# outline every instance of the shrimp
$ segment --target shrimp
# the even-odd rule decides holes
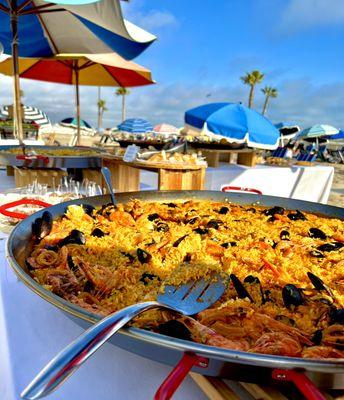
[[[115,210],[115,211],[112,212],[109,217],[110,221],[115,222],[119,225],[121,226],[128,227],[133,226],[135,225],[135,221],[131,215],[132,214],[127,213],[127,212]]]
[[[327,358],[344,358],[344,352],[333,348],[334,347],[326,346],[313,346],[311,347],[305,348],[302,353],[302,357],[305,358],[314,358],[318,359]]]
[[[203,325],[197,321],[189,317],[182,317],[177,320],[186,326],[189,330],[193,338],[196,342],[206,344],[211,346],[215,346],[235,350],[247,351],[249,348],[249,343],[244,339],[236,340],[232,340],[228,339],[223,336],[218,334],[213,330]]]
[[[344,325],[334,324],[324,329],[323,334],[322,343],[329,345],[335,346],[339,348],[344,349]]]
[[[263,334],[256,342],[253,347],[248,351],[252,352],[266,354],[287,356],[296,357],[300,355],[302,351],[302,346],[296,338],[282,332],[272,332]]]

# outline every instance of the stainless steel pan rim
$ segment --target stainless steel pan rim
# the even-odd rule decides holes
[[[167,349],[173,349],[180,352],[189,351],[209,358],[232,363],[272,368],[296,369],[318,372],[344,374],[344,360],[317,360],[287,357],[267,355],[229,350],[168,337],[163,335],[132,327],[122,330],[119,334],[142,342],[146,342]],[[266,206],[281,205],[287,208],[304,210],[344,219],[344,209],[320,204],[268,196],[245,194],[233,194],[211,191],[168,191],[164,192],[148,191],[118,194],[118,201],[125,202],[135,198],[150,201],[163,201],[195,199],[224,200],[248,204],[259,203]],[[31,225],[34,219],[41,215],[43,211],[38,211],[17,225],[12,232],[7,243],[7,257],[10,264],[19,278],[35,293],[63,311],[85,321],[95,323],[100,317],[84,309],[65,300],[45,289],[34,280],[24,269],[22,265],[25,254],[19,253],[17,243],[27,243],[28,234],[31,233]],[[62,214],[68,205],[86,203],[96,206],[110,202],[109,196],[97,196],[61,203],[48,208],[55,218]]]

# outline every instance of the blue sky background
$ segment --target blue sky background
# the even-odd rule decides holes
[[[241,83],[240,78],[245,72],[258,69],[266,74],[263,84],[256,90],[254,106],[260,112],[264,98],[260,90],[265,84],[278,88],[279,96],[271,101],[267,116],[274,122],[293,120],[305,127],[317,123],[328,123],[340,128],[344,128],[344,0],[132,0],[122,8],[126,18],[158,36],[158,40],[139,57],[135,61],[151,69],[157,84],[149,87],[133,89],[128,99],[127,116],[148,118],[152,123],[170,122],[178,126],[182,125],[185,110],[209,101],[247,102],[248,88]],[[40,106],[56,121],[73,114],[73,89],[68,86],[39,83],[22,80],[26,104]],[[107,102],[108,111],[104,114],[105,126],[113,126],[120,122],[120,100],[113,95],[114,90],[104,88],[101,95]],[[82,116],[92,124],[96,123],[96,88],[83,87],[81,91],[82,99]],[[0,77],[0,105],[11,101],[11,83],[8,78]]]

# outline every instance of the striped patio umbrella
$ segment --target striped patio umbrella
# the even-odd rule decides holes
[[[166,134],[178,134],[180,129],[172,125],[163,123],[164,124],[159,124],[154,126],[153,131],[157,133]]]
[[[23,113],[23,119],[26,121],[32,122],[38,125],[43,126],[47,126],[51,125],[51,123],[48,117],[44,112],[39,109],[35,107],[29,106],[24,105],[23,107],[22,105]],[[14,106],[5,106],[1,108],[0,109],[0,117],[7,118],[9,118],[10,114],[10,108]]]
[[[20,90],[18,57],[49,57],[57,54],[68,53],[77,53],[94,54],[116,52],[127,59],[133,59],[149,46],[156,38],[147,32],[123,19],[121,8],[119,0],[102,0],[89,4],[84,4],[87,0],[80,1],[61,0],[62,5],[58,5],[42,0],[0,0],[0,41],[3,45],[5,54],[12,54],[13,58],[14,93],[15,115],[20,115]],[[22,141],[22,130],[20,118],[16,118],[15,130]]]
[[[300,128],[295,122],[281,122],[277,124],[275,124],[275,126],[279,131],[281,136],[280,137],[281,145],[283,148],[284,144],[284,141],[287,140],[287,141],[294,138],[301,129]]]
[[[313,125],[312,127],[305,129],[299,133],[296,137],[297,140],[301,139],[314,138],[318,138],[324,136],[331,136],[339,133],[339,130],[332,126],[323,124],[316,124],[318,125]]]
[[[344,140],[344,130],[340,130],[339,133],[333,135],[327,136],[325,136],[326,139],[333,140]]]
[[[25,78],[50,82],[70,84],[75,85],[76,101],[76,119],[80,122],[80,112],[79,85],[104,86],[111,86],[130,87],[148,85],[154,83],[149,70],[131,61],[127,61],[116,53],[110,54],[72,54],[58,55],[52,58],[43,59],[29,58],[19,58],[18,70],[20,77]],[[11,58],[0,63],[0,73],[7,75],[12,75]],[[77,122],[78,130],[77,134],[78,138],[78,144],[80,141],[80,133],[79,122]]]
[[[153,131],[153,127],[147,120],[139,118],[133,118],[123,121],[119,126],[118,124],[118,128],[120,131],[132,133],[144,133],[151,132]]]

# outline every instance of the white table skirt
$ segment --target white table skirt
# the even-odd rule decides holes
[[[4,249],[5,241],[0,232],[0,400],[20,400],[20,392],[52,357],[81,333],[82,329],[55,307],[46,302],[18,281],[5,259]],[[54,400],[113,400],[117,399],[126,400],[151,400],[159,386],[171,370],[171,367],[143,358],[109,344],[105,344],[57,391],[47,398]],[[189,399],[206,400],[205,396],[191,379],[187,378],[176,393],[174,399],[185,400]]]
[[[327,203],[331,188],[334,175],[334,168],[327,166],[301,167],[302,166],[288,167],[279,167],[260,165],[252,168],[239,165],[229,164],[221,164],[219,168],[208,168],[206,174],[206,189],[211,190],[221,190],[222,185],[227,185],[258,189],[265,195],[269,195],[323,203]]]

